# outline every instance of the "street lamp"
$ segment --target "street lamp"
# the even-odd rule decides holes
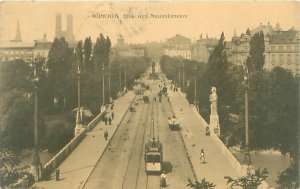
[[[35,101],[34,117],[35,135],[35,141],[34,154],[32,167],[33,169],[33,174],[37,182],[41,180],[42,168],[42,164],[40,160],[39,153],[39,146],[38,127],[38,86],[39,78],[37,72],[38,67],[39,65],[37,64],[41,64],[43,60],[40,58],[34,58],[36,59],[32,62],[31,66],[34,67],[34,76],[33,81],[34,85]]]
[[[110,104],[111,92],[111,62],[109,57],[108,64],[108,92],[109,102]]]
[[[178,88],[181,88],[181,79],[180,81],[181,76],[180,67],[180,63],[178,66],[179,75],[178,82]]]
[[[243,64],[244,75],[245,89],[245,152],[244,163],[248,165],[252,164],[251,163],[251,159],[249,149],[249,135],[248,118],[248,94],[249,80],[249,76],[248,69],[246,64]]]
[[[120,79],[119,77],[120,83],[119,82],[120,87],[120,90],[122,90],[122,71],[121,62],[119,65],[119,71],[120,69],[119,75]]]
[[[105,73],[105,71],[104,62],[102,65],[102,87],[103,89],[102,102],[103,107],[105,104],[105,75],[104,77]]]
[[[77,76],[78,92],[78,106],[77,111],[76,124],[81,124],[82,122],[82,115],[80,113],[80,97],[81,99],[80,90],[80,76],[81,72],[79,64],[78,63],[77,72]]]
[[[124,87],[126,91],[127,88],[127,65],[125,61],[125,75],[124,73],[125,77],[125,86]]]
[[[184,86],[185,82],[185,66],[183,61],[182,63],[182,91],[185,91],[185,84]]]
[[[197,66],[195,63],[194,68],[194,105],[196,106],[197,92],[197,80],[196,76]]]
[[[174,76],[175,78],[174,73],[174,66],[172,64],[172,84],[175,84]]]

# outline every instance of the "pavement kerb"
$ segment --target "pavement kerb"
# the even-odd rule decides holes
[[[186,154],[192,170],[193,174],[195,180],[198,181],[198,179],[195,171],[191,160],[190,157],[189,153],[188,152],[184,139],[182,135],[181,128],[180,129],[180,137],[185,149]],[[175,114],[172,103],[174,101],[170,101],[171,108],[173,113],[174,116]]]
[[[95,168],[95,167],[101,159],[108,146],[110,145],[111,140],[114,136],[114,135],[118,129],[120,124],[123,120],[130,107],[131,107],[134,102],[134,101],[137,96],[136,94],[131,101],[131,102],[127,109],[125,113],[118,124],[115,126],[117,126],[112,135],[110,138],[109,142],[107,144],[103,150],[101,154],[96,163],[91,171],[88,176],[80,187],[80,189],[83,189],[85,186],[87,182],[89,177],[90,177],[93,172]]]

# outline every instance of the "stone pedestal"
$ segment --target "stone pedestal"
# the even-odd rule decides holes
[[[75,136],[80,134],[84,129],[83,124],[76,124],[74,134],[75,132]]]
[[[219,136],[220,136],[220,132],[219,121],[219,116],[217,115],[210,115],[210,121],[209,128],[210,126],[210,131],[215,133]]]

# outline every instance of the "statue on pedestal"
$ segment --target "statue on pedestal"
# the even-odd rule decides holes
[[[211,110],[210,121],[209,125],[211,130],[212,131],[218,135],[220,135],[219,120],[218,114],[217,111],[217,102],[218,98],[216,92],[216,87],[212,87],[211,90],[210,98],[211,106],[210,105]]]
[[[210,97],[211,107],[210,105],[211,109],[211,115],[218,115],[217,112],[217,102],[218,98],[216,92],[216,87],[212,87]]]

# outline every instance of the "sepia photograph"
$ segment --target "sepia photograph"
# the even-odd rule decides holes
[[[199,1],[181,0],[94,1],[84,0],[73,1],[29,0],[18,1],[0,0],[0,189],[219,189],[299,189],[300,109],[300,1],[230,0]]]

